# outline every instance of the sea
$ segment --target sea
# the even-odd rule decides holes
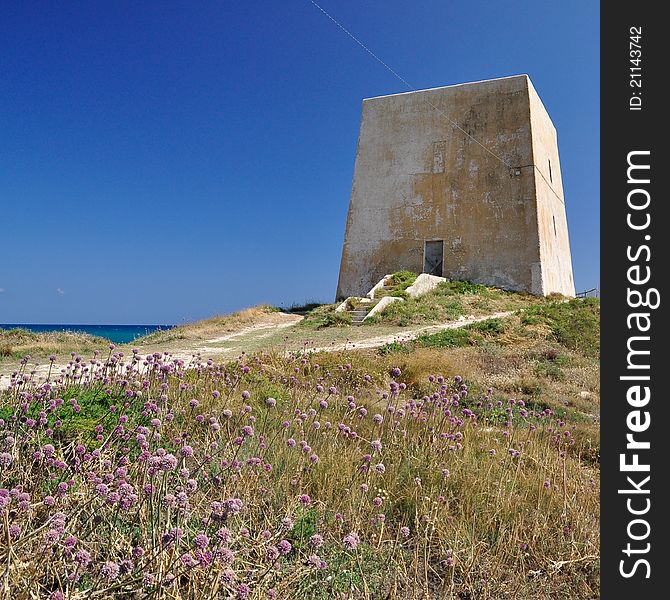
[[[38,333],[51,332],[61,332],[65,331],[86,333],[92,335],[105,338],[116,344],[130,343],[140,337],[161,330],[171,329],[174,325],[93,325],[71,324],[0,324],[0,329],[12,329],[19,328]]]

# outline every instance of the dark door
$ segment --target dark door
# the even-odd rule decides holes
[[[426,241],[424,249],[424,265],[423,272],[426,273],[442,277],[443,275],[443,240],[436,240],[434,241]]]

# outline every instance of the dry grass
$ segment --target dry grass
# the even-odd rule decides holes
[[[23,389],[21,384],[0,396],[0,438],[6,451],[0,458],[7,507],[0,561],[5,567],[5,582],[13,598],[47,598],[58,589],[67,597],[166,598],[269,598],[328,600],[334,598],[477,599],[594,598],[598,596],[598,466],[583,458],[575,421],[518,401],[523,399],[502,389],[487,390],[479,360],[492,350],[472,345],[449,349],[418,347],[409,353],[353,352],[285,355],[267,351],[224,366],[201,363],[189,371],[163,357],[149,368],[115,354],[83,379],[76,368],[52,382],[51,389]],[[495,369],[512,383],[517,362],[502,351]],[[221,517],[214,503],[240,499],[242,510],[223,509]],[[13,420],[10,415],[27,410],[27,415],[37,422]],[[176,527],[182,532],[177,539],[165,536]],[[530,343],[526,359],[539,350]],[[467,374],[463,383],[451,375]]]
[[[245,327],[252,326],[278,310],[268,305],[261,305],[225,315],[218,315],[207,319],[180,325],[168,330],[154,332],[148,335],[138,338],[132,344],[136,346],[155,345],[161,345],[169,342],[183,340],[205,340],[215,336],[240,330]]]
[[[206,589],[212,598],[267,598],[328,600],[332,598],[426,600],[450,599],[533,600],[537,598],[598,598],[599,480],[599,303],[592,301],[534,300],[511,318],[490,320],[377,349],[314,353],[290,352],[287,345],[245,354],[227,365],[197,359],[192,370],[161,352],[142,360],[120,348],[107,359],[72,363],[45,388],[19,374],[8,391],[0,392],[0,469],[6,492],[0,490],[6,518],[0,532],[0,559],[11,598],[50,598],[58,590],[67,598],[91,597],[200,599]],[[239,331],[276,318],[269,308],[261,307],[179,328],[186,342]],[[244,510],[213,518],[214,504],[239,498]],[[346,326],[310,331],[316,337],[348,335]],[[177,527],[183,534],[174,544],[164,536]],[[285,540],[291,549],[276,559],[275,550]],[[345,540],[352,531],[361,541],[354,548]],[[361,334],[384,326],[349,329]],[[309,540],[316,534],[324,540],[319,546]],[[305,328],[295,328],[294,335],[305,336]]]
[[[576,450],[584,455],[584,459],[594,464],[599,462],[600,372],[598,349],[592,346],[600,326],[592,324],[581,329],[584,319],[579,315],[599,305],[589,302],[560,308],[566,320],[574,320],[582,338],[566,334],[564,322],[550,324],[544,320],[536,322],[529,318],[528,311],[522,311],[487,330],[486,322],[454,333],[460,334],[449,347],[423,346],[420,338],[416,343],[390,346],[380,350],[398,364],[415,388],[415,393],[423,393],[422,383],[430,373],[442,373],[449,377],[460,374],[470,382],[471,388],[479,393],[491,385],[499,394],[523,400],[527,405],[540,409],[549,408],[562,418],[572,423],[580,443]],[[555,306],[547,302],[549,312]]]
[[[92,354],[95,350],[100,351],[106,348],[110,342],[106,339],[79,332],[58,332],[36,333],[23,329],[4,330],[0,329],[0,360],[11,361],[15,362],[29,354],[32,358],[42,358],[51,355],[65,355],[74,352],[81,354]]]

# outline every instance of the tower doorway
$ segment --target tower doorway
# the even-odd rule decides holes
[[[425,241],[424,248],[424,263],[423,272],[432,275],[443,277],[443,240],[432,240],[430,241]]]

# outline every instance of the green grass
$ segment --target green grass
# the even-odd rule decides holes
[[[468,345],[471,339],[470,334],[464,327],[457,329],[449,329],[433,334],[427,335],[423,335],[417,338],[416,345],[427,348],[443,348],[462,347]]]
[[[465,281],[447,281],[440,284],[433,290],[417,298],[408,297],[404,288],[392,294],[404,297],[405,301],[393,303],[382,313],[367,321],[371,324],[386,324],[404,327],[412,325],[436,323],[454,320],[463,315],[472,315],[476,316],[494,312],[517,310],[544,301],[531,295],[505,291]],[[408,282],[407,275],[403,275],[400,280]]]
[[[335,312],[336,304],[329,304],[327,305],[321,305],[308,311],[298,326],[309,329],[320,329],[330,327],[340,327],[352,324],[352,315],[348,312]]]
[[[506,327],[503,320],[499,318],[492,318],[467,326],[468,330],[480,333],[489,336],[493,336],[505,333]]]
[[[592,358],[600,358],[600,298],[585,298],[583,299],[574,299],[567,302],[550,302],[534,305],[526,308],[522,316],[522,322],[527,325],[544,324],[549,327],[555,340],[566,348],[577,351]]]
[[[328,564],[326,577],[313,575],[303,578],[298,585],[294,598],[303,598],[313,600],[330,600],[334,598],[380,598],[389,596],[383,595],[384,581],[387,577],[389,557],[386,552],[374,548],[367,544],[361,544],[355,554],[347,552],[336,546],[327,546],[321,554]]]
[[[392,342],[383,346],[378,349],[378,353],[382,355],[390,355],[398,353],[403,353],[407,354],[412,352],[414,348],[414,344],[411,342],[407,343],[407,342],[402,343],[400,342]]]
[[[508,327],[502,319],[494,318],[458,328],[447,329],[431,334],[426,334],[419,336],[414,340],[406,342],[393,342],[380,347],[378,351],[382,356],[396,353],[410,353],[416,348],[457,348],[480,343],[485,339],[497,336],[504,333]]]

